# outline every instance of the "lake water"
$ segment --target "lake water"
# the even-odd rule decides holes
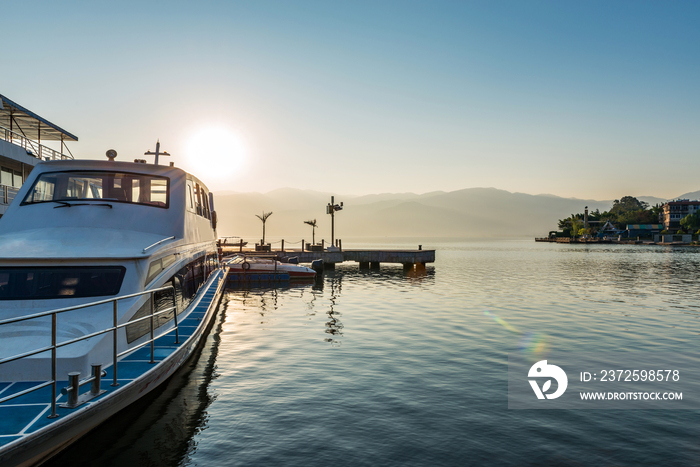
[[[85,437],[52,463],[75,465],[300,466],[513,465],[700,465],[700,428],[696,410],[508,410],[508,352],[531,352],[536,359],[552,351],[645,351],[697,353],[700,311],[700,249],[684,248],[599,245],[561,245],[522,240],[421,241],[346,243],[345,247],[423,247],[437,249],[437,260],[423,273],[405,275],[400,266],[383,265],[380,271],[360,271],[355,263],[340,265],[315,284],[275,289],[228,290],[221,304],[219,316],[202,352],[159,393]]]

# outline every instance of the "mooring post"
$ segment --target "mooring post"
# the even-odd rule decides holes
[[[305,240],[303,239],[302,238],[301,245],[301,252],[303,253],[305,250],[305,242],[304,244]]]
[[[325,241],[326,240],[322,239],[322,249],[325,249]]]
[[[418,249],[419,251],[422,250],[422,245],[418,245]]]
[[[339,239],[338,241],[339,243],[339,248],[342,252],[342,240]]]
[[[281,251],[284,252],[284,239],[282,239],[281,242]]]

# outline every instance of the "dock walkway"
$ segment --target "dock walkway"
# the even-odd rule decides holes
[[[249,256],[263,255],[281,258],[297,257],[300,263],[310,263],[319,259],[323,260],[325,268],[330,269],[334,268],[335,264],[347,261],[353,261],[359,263],[360,268],[379,268],[381,263],[387,263],[402,264],[405,269],[419,268],[435,261],[435,250],[375,250],[347,249],[331,251],[304,251],[297,249],[276,250],[265,252],[259,252],[238,248],[224,247],[224,255],[233,254],[241,252]]]

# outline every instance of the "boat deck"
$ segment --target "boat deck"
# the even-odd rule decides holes
[[[108,392],[89,401],[85,405],[93,404],[112,392],[120,389],[151,369],[178,349],[195,333],[217,292],[217,285],[224,272],[220,271],[213,275],[212,281],[193,310],[183,320],[178,323],[180,344],[175,344],[175,329],[155,339],[154,354],[155,363],[150,363],[150,344],[139,349],[119,360],[117,379],[119,387],[110,386],[113,379],[113,369],[111,365],[105,369],[107,374],[102,379],[101,389]],[[51,404],[51,387],[48,386],[0,404],[0,448],[55,422],[74,412],[78,408],[63,408],[57,405],[56,410],[58,418],[49,419]],[[0,383],[0,397],[4,397],[43,383],[43,381],[30,382]],[[57,391],[69,385],[68,379],[57,382]],[[57,404],[65,403],[67,397],[58,392]],[[81,393],[89,391],[89,386],[81,388]]]

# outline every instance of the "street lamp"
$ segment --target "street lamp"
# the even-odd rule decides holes
[[[334,196],[332,196],[331,201],[327,206],[327,214],[331,214],[331,221],[332,229],[331,236],[332,234],[331,240],[331,244],[335,247],[334,228],[334,216],[335,212],[343,209],[343,202],[340,202],[340,204],[334,204]]]

